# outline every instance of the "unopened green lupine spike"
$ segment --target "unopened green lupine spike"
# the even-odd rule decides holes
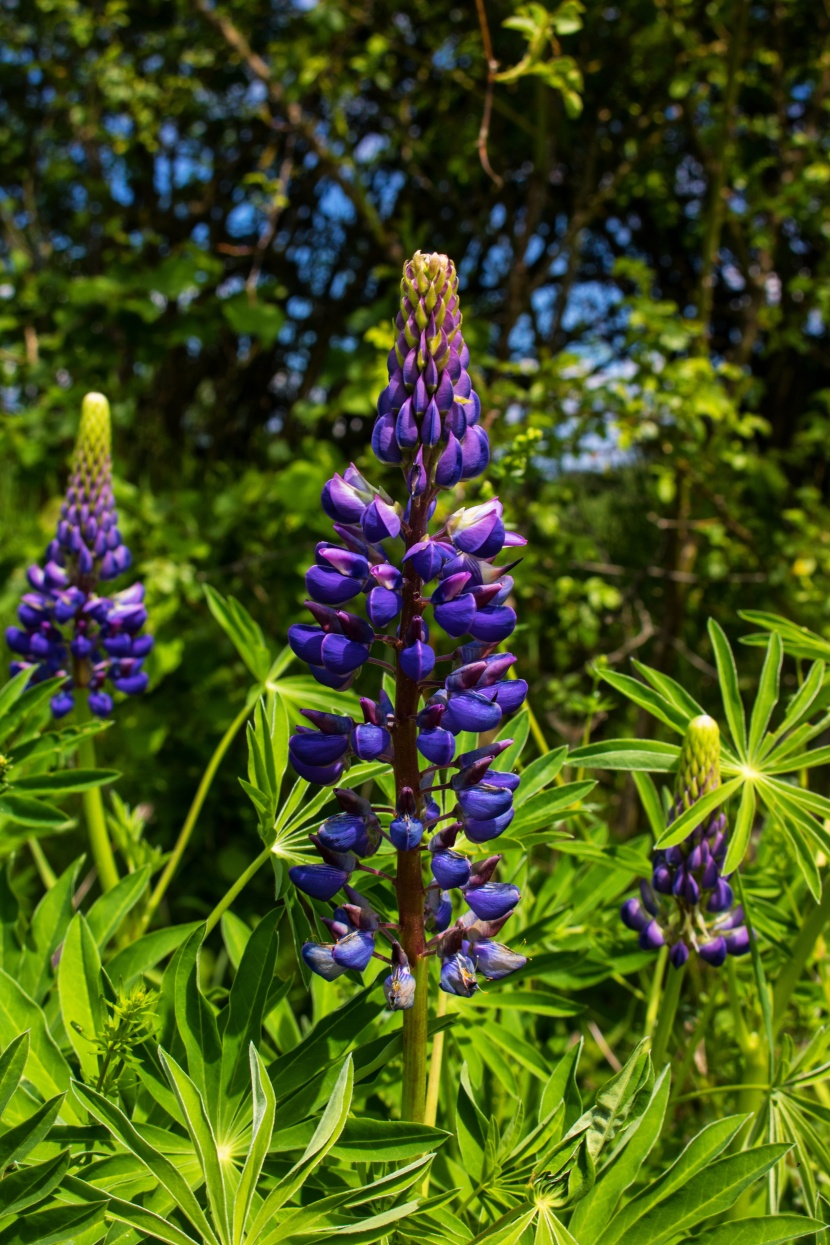
[[[700,715],[690,722],[683,740],[677,773],[676,790],[677,801],[687,809],[700,798],[720,785],[720,735],[717,722],[707,715]]]

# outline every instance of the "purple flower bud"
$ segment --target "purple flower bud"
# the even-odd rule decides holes
[[[414,682],[419,682],[429,677],[435,665],[435,653],[429,644],[417,640],[400,651],[398,657],[398,664],[403,673]]]
[[[340,779],[345,769],[345,761],[339,760],[327,765],[313,765],[300,760],[291,750],[289,745],[289,758],[297,774],[309,782],[324,786],[332,785]]]
[[[375,942],[374,932],[358,929],[338,941],[332,951],[332,958],[336,964],[344,968],[362,972],[368,965],[374,952]]]
[[[121,677],[113,677],[112,681],[115,689],[123,693],[129,695],[141,694],[145,691],[148,685],[149,681],[148,675],[142,671],[134,674]]]
[[[452,918],[452,903],[451,898],[447,891],[438,889],[434,886],[430,886],[427,890],[425,895],[424,916],[425,928],[431,932],[442,933],[447,929]]]
[[[333,960],[332,947],[307,941],[302,947],[301,952],[304,962],[311,971],[328,981],[332,981],[347,971],[345,967],[339,965]]]
[[[296,865],[289,869],[289,878],[298,889],[312,898],[326,901],[331,899],[343,886],[348,881],[349,873],[328,864]]]
[[[55,718],[59,719],[67,715],[74,707],[74,699],[71,691],[61,691],[51,699],[50,704],[52,713]]]
[[[724,941],[729,955],[738,956],[746,954],[750,951],[750,939],[749,932],[746,926],[742,925],[726,932],[722,936]]]
[[[402,463],[403,456],[397,440],[397,425],[396,414],[388,413],[380,416],[375,423],[372,436],[372,449],[379,461],[385,464],[394,465]]]
[[[522,968],[527,962],[527,957],[514,952],[505,945],[489,940],[482,940],[472,944],[470,953],[476,969],[480,972],[489,980],[498,980]]]
[[[437,444],[440,439],[442,430],[442,419],[437,405],[433,397],[429,402],[421,423],[421,444],[431,447]]]
[[[397,965],[383,983],[383,991],[389,1009],[393,1011],[410,1009],[413,1005],[415,1000],[416,983],[408,965]]]
[[[113,710],[113,701],[111,696],[104,692],[100,691],[91,691],[88,696],[88,705],[91,713],[95,716],[104,718],[110,715]]]
[[[408,491],[411,497],[420,497],[427,490],[428,480],[423,459],[423,447],[419,447],[418,452],[408,473],[407,482]]]
[[[411,396],[403,404],[398,413],[395,425],[395,439],[400,450],[414,449],[419,443],[419,431],[412,404]]]
[[[308,765],[328,765],[345,755],[348,747],[348,736],[340,734],[330,734],[299,727],[297,733],[291,736],[289,746],[292,761],[296,759]]]
[[[432,860],[432,868],[435,879],[443,889],[452,889],[465,887],[470,880],[471,872],[471,865],[469,859],[457,852],[447,849],[441,849],[433,853]]]
[[[326,819],[319,828],[317,836],[324,846],[335,852],[345,852],[352,851],[358,856],[365,856],[371,854],[371,847],[365,819],[342,811]]]
[[[361,590],[361,580],[340,573],[332,568],[328,569],[315,565],[308,569],[305,578],[306,591],[314,601],[327,605],[340,605],[354,598]]]
[[[452,488],[461,481],[464,463],[462,446],[454,432],[450,430],[447,436],[447,443],[439,459],[435,473],[435,483],[441,487]]]
[[[498,726],[502,716],[500,707],[477,693],[471,691],[455,695],[450,698],[448,709],[443,720],[443,726],[454,734],[464,730],[484,733]]]
[[[714,967],[720,967],[723,963],[726,957],[727,951],[727,944],[724,936],[718,936],[712,940],[699,946],[698,951],[701,958]]]
[[[5,637],[8,647],[14,652],[24,656],[28,656],[30,651],[30,637],[27,632],[17,627],[11,626],[6,629]]]
[[[478,988],[474,964],[470,957],[459,952],[442,961],[440,976],[440,989],[449,994],[470,998]]]
[[[458,799],[464,818],[489,819],[499,816],[512,807],[513,798],[512,791],[498,786],[481,783],[459,791]]]
[[[639,945],[642,950],[655,950],[664,945],[665,939],[662,931],[656,920],[652,919],[640,933],[639,940]]]
[[[321,663],[326,670],[335,675],[348,675],[365,663],[369,656],[370,649],[368,645],[354,642],[343,635],[330,633],[324,636],[321,646]]]
[[[708,910],[713,913],[719,913],[727,910],[731,907],[734,900],[733,892],[731,886],[723,878],[719,878],[708,902]]]
[[[376,496],[369,506],[363,511],[361,521],[362,529],[367,541],[372,544],[377,544],[386,539],[396,538],[400,534],[401,526],[401,520],[394,506],[388,504]]]
[[[294,653],[300,660],[317,665],[322,664],[322,642],[325,634],[321,628],[305,624],[292,624],[288,630],[288,639],[289,645]]]
[[[444,767],[452,762],[455,751],[455,738],[451,732],[440,727],[434,727],[420,731],[417,740],[417,746],[422,755],[433,764]]]
[[[498,643],[509,637],[515,629],[517,618],[515,611],[511,607],[504,605],[494,605],[478,609],[469,628],[470,633],[477,639],[493,643]]]
[[[498,839],[499,835],[504,833],[506,829],[515,816],[515,808],[510,808],[498,816],[487,819],[464,817],[464,833],[471,843],[488,843],[493,839]]]
[[[351,736],[351,744],[353,752],[361,761],[373,761],[390,751],[391,743],[391,737],[388,731],[383,727],[369,723],[356,726]]]
[[[411,560],[417,574],[424,582],[428,582],[436,576],[444,564],[452,555],[451,547],[430,539],[425,539],[408,550],[404,557],[404,561]]]
[[[477,917],[486,920],[499,919],[515,908],[520,898],[520,892],[516,886],[506,883],[487,882],[479,886],[469,885],[463,892],[468,905]]]
[[[423,823],[417,817],[399,813],[392,821],[389,828],[389,836],[395,848],[400,851],[406,851],[414,849],[419,845],[424,833]]]
[[[644,930],[649,923],[650,919],[639,899],[632,898],[623,903],[620,914],[623,922],[626,927],[638,933]]]
[[[436,623],[451,637],[457,638],[470,632],[476,613],[476,605],[472,594],[464,594],[444,604],[435,606],[433,612]]]
[[[402,608],[402,593],[377,586],[371,589],[367,595],[366,606],[369,618],[373,626],[379,629],[385,628],[400,612]]]
[[[681,968],[687,961],[689,957],[689,951],[687,945],[682,940],[673,945],[669,953],[670,959],[672,964],[675,969]]]

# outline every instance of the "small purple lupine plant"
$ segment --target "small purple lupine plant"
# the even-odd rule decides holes
[[[305,579],[314,623],[291,626],[288,642],[319,682],[335,690],[349,689],[366,662],[387,666],[395,680],[394,703],[385,691],[360,700],[364,720],[306,709],[288,749],[295,771],[311,782],[334,785],[340,812],[327,819],[311,837],[322,862],[290,869],[293,885],[315,900],[338,903],[325,923],[333,936],[330,944],[305,943],[302,953],[308,968],[330,981],[349,969],[364,970],[374,955],[391,963],[383,988],[389,1008],[404,1011],[403,1115],[415,1119],[423,1117],[427,1034],[427,956],[440,957],[440,986],[446,993],[470,997],[483,979],[496,980],[520,968],[527,961],[497,940],[521,895],[515,885],[494,879],[500,856],[475,860],[511,823],[517,776],[493,767],[510,740],[486,744],[455,755],[460,732],[491,733],[525,700],[527,683],[507,676],[516,658],[496,651],[516,627],[509,565],[493,565],[501,553],[526,542],[505,528],[498,499],[453,512],[430,533],[439,493],[482,474],[489,461],[489,440],[479,421],[481,407],[468,372],[469,353],[462,337],[456,269],[446,255],[418,253],[404,267],[396,340],[389,357],[389,383],[380,396],[371,446],[380,462],[401,466],[406,496],[402,504],[366,481],[354,466],[325,484],[321,504],[334,524],[337,543],[321,542]],[[351,757],[388,762],[394,771],[396,800],[386,832],[368,800],[340,785]],[[378,915],[349,881],[379,847],[383,836],[395,847],[397,914]],[[429,640],[437,627],[457,643],[454,651],[440,654]],[[374,644],[384,644],[395,656],[394,666],[370,656]],[[443,815],[434,795],[439,788],[450,793],[451,811]],[[342,607],[364,595],[366,618]],[[467,909],[453,921],[453,890],[461,894]],[[377,948],[379,934],[391,944],[389,956]],[[444,678],[435,668],[451,662]],[[441,784],[439,770],[454,772]]]
[[[7,628],[6,641],[18,659],[11,664],[12,674],[30,668],[32,684],[58,676],[66,680],[51,702],[53,717],[62,718],[75,707],[75,692],[86,692],[90,713],[103,718],[111,713],[114,701],[105,687],[107,681],[117,690],[131,695],[145,691],[148,679],[141,664],[153,645],[152,635],[140,634],[146,618],[143,584],[137,583],[110,596],[99,595],[99,584],[116,579],[131,566],[131,555],[120,535],[112,488],[110,411],[106,397],[92,392],[83,399],[79,430],[71,465],[70,479],[55,536],[46,549],[44,565],[33,564],[26,573],[32,590],[25,594],[17,611],[21,626]]]
[[[733,907],[733,890],[722,870],[727,851],[727,824],[725,814],[718,808],[695,828],[681,844],[654,851],[651,884],[644,880],[640,884],[641,897],[627,900],[620,911],[625,926],[639,933],[640,948],[657,949],[668,944],[671,963],[679,969],[687,962],[691,948],[706,962],[716,967],[723,964],[727,955],[743,955],[750,949],[749,936],[741,906]],[[691,808],[697,801],[720,785],[720,738],[717,723],[704,714],[690,721],[683,740],[670,822]]]

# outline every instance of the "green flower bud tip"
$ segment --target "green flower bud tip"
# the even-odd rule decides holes
[[[111,448],[111,430],[110,409],[108,401],[104,395],[92,392],[86,395],[83,399],[78,433],[72,463],[73,473],[80,470],[91,471],[110,458]]]
[[[707,715],[700,715],[689,723],[684,737],[678,766],[676,792],[678,802],[687,808],[704,795],[720,786],[720,735],[717,722]]]

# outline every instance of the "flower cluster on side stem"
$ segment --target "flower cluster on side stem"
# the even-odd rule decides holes
[[[69,482],[55,536],[47,548],[43,565],[32,565],[26,573],[32,590],[24,595],[18,610],[20,626],[6,629],[6,642],[17,657],[10,668],[13,674],[29,668],[32,684],[59,676],[66,681],[50,703],[54,717],[63,717],[74,708],[76,690],[86,693],[91,713],[105,718],[114,705],[106,684],[125,694],[144,692],[148,677],[141,667],[153,644],[153,637],[141,632],[147,616],[140,582],[109,596],[98,595],[99,584],[116,579],[131,566],[131,554],[121,538],[112,490],[110,413],[107,398],[93,392],[84,398]]]
[[[296,771],[310,782],[332,785],[340,809],[310,836],[320,862],[292,866],[291,882],[314,901],[336,905],[322,921],[332,936],[328,943],[306,942],[302,956],[310,969],[330,981],[349,969],[364,970],[374,955],[390,963],[383,991],[391,1010],[409,1010],[416,1004],[415,960],[438,955],[442,990],[470,997],[481,978],[497,980],[526,963],[497,938],[521,897],[515,885],[495,878],[500,856],[475,857],[510,825],[518,777],[495,766],[509,741],[485,744],[457,755],[458,737],[465,732],[489,736],[526,698],[527,683],[509,676],[516,658],[496,649],[515,629],[516,615],[510,604],[513,562],[496,566],[497,556],[526,542],[505,527],[499,499],[453,511],[430,531],[440,492],[481,474],[489,461],[489,438],[479,422],[481,407],[468,372],[469,353],[462,337],[456,271],[447,256],[417,253],[404,267],[395,343],[389,357],[389,383],[380,396],[372,446],[380,462],[401,467],[405,492],[403,503],[368,482],[353,465],[325,485],[321,500],[338,539],[321,542],[305,580],[312,623],[292,625],[288,637],[293,650],[320,683],[335,690],[348,690],[368,663],[387,669],[395,681],[394,702],[385,691],[360,698],[361,718],[307,709],[289,742],[289,756]],[[365,863],[387,840],[397,855],[396,893],[398,913],[377,914],[352,884],[358,871],[379,872]],[[388,762],[395,775],[395,806],[381,810],[341,784],[352,759]],[[438,631],[450,637],[455,649],[441,654],[435,643]],[[454,920],[454,892],[465,901]],[[373,655],[380,644],[395,663]],[[438,663],[450,663],[444,677],[437,676]],[[354,605],[363,597],[365,616]]]
[[[749,935],[741,906],[735,907],[732,888],[722,869],[727,847],[727,822],[724,813],[718,809],[701,821],[681,844],[653,852],[652,882],[640,881],[640,897],[625,901],[620,914],[625,925],[638,933],[642,949],[655,949],[668,944],[670,960],[676,969],[685,964],[692,948],[704,961],[716,967],[722,965],[728,954],[739,956],[749,951]],[[669,824],[720,784],[720,741],[717,723],[706,715],[690,721],[682,745],[674,800]]]

